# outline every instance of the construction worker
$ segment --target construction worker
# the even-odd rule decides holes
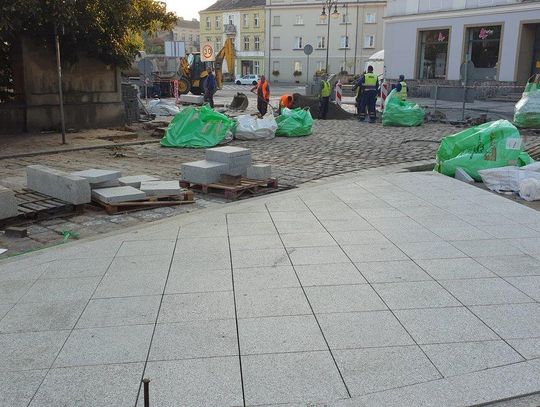
[[[208,74],[203,84],[204,96],[204,102],[208,103],[212,109],[214,105],[213,97],[216,91],[217,85],[215,77],[210,66],[208,66],[207,69]]]
[[[360,110],[360,102],[362,94],[362,88],[361,84],[358,83],[358,77],[355,81],[352,89],[355,94],[355,103],[358,117]],[[366,73],[365,70],[362,74],[362,75]]]
[[[326,119],[328,111],[331,91],[331,86],[328,80],[328,74],[325,74],[322,79],[319,91],[319,119],[327,120]]]
[[[398,98],[402,101],[406,101],[407,97],[407,85],[404,79],[404,75],[400,75],[399,78],[399,82],[396,87],[396,94]]]
[[[365,121],[365,111],[367,106],[369,114],[369,119],[370,123],[374,123],[376,120],[376,104],[378,89],[378,80],[377,76],[373,72],[373,66],[369,65],[366,73],[361,76],[357,82],[357,86],[362,86],[362,93],[360,101],[359,112],[359,121]]]
[[[251,93],[252,92],[256,91],[257,97],[257,108],[261,117],[266,115],[270,98],[270,86],[263,74],[257,84],[251,89]]]
[[[293,105],[293,96],[291,95],[285,94],[280,97],[279,106],[279,114],[281,114],[282,109],[285,108],[292,109]]]

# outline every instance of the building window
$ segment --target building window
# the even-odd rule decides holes
[[[254,39],[254,49],[257,51],[261,50],[260,49],[260,38],[259,36],[255,36]]]
[[[296,15],[295,20],[295,25],[304,25],[303,16],[301,15]]]
[[[192,42],[193,40],[193,34],[190,34],[189,37],[189,41]]]
[[[301,74],[302,70],[302,63],[299,61],[295,61],[294,64],[294,72],[300,72]]]
[[[206,17],[206,27],[207,29],[211,29],[211,21],[210,17]]]
[[[302,49],[303,47],[303,38],[301,37],[295,37],[294,49]]]
[[[273,72],[279,72],[280,65],[279,61],[273,61],[273,66],[272,68]]]
[[[340,41],[340,48],[344,49],[345,48],[349,48],[349,40],[348,36],[341,36]]]
[[[210,37],[206,37],[206,42],[211,42],[211,38]]]
[[[216,48],[215,50],[216,52],[220,50],[221,50],[222,45],[221,44],[221,37],[216,37],[216,39],[215,44],[216,44],[215,48]]]
[[[254,73],[257,75],[261,74],[260,73],[260,61],[254,61]]]
[[[184,41],[185,41],[186,37],[185,33],[182,33],[181,36],[181,40]]]
[[[275,15],[274,17],[273,15],[273,25],[275,26],[279,26],[281,25],[280,21],[280,17],[279,15]]]
[[[343,12],[342,15],[342,23],[346,24],[349,23],[349,17],[347,13],[345,12]]]
[[[365,16],[365,23],[370,24],[374,24],[376,22],[375,13],[371,12],[367,12]]]
[[[248,36],[245,36],[244,39],[244,51],[249,51],[250,47],[250,40]]]
[[[418,70],[418,79],[445,78],[446,74],[447,58],[449,33],[449,29],[438,30],[422,31],[419,33],[420,37],[420,48]]]
[[[249,26],[248,21],[248,14],[243,14],[243,25],[244,27],[248,27]]]
[[[468,46],[467,51],[467,55],[475,66],[475,76],[480,78],[489,79],[495,79],[497,74],[499,58],[501,31],[501,26],[485,26],[481,27],[475,27],[467,29]]]
[[[215,20],[216,29],[219,29],[221,25],[221,17],[216,15]]]
[[[318,61],[317,64],[317,71],[321,71],[325,70],[325,61]]]
[[[280,37],[273,37],[272,42],[272,49],[276,49],[277,50],[281,49],[280,42]]]
[[[229,15],[228,18],[228,24],[233,25],[234,23],[234,17],[233,15]]]
[[[254,15],[254,25],[255,27],[259,27],[260,19],[259,20],[259,15],[260,14],[256,13]]]
[[[325,49],[326,47],[326,37],[322,36],[318,36],[317,39],[317,48],[320,49]]]
[[[375,48],[375,36],[373,35],[365,35],[364,42],[364,48]]]

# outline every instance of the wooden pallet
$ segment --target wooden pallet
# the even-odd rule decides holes
[[[526,149],[526,152],[535,160],[539,160],[540,158],[540,145],[536,145]]]
[[[242,178],[239,185],[229,185],[221,183],[207,184],[198,184],[183,180],[180,181],[180,186],[184,188],[189,188],[206,194],[210,194],[220,196],[228,200],[236,200],[245,193],[253,195],[263,193],[269,190],[278,188],[278,183],[277,179],[273,178],[266,180],[256,180],[243,177]]]
[[[12,218],[0,220],[0,227],[2,227],[26,221],[32,221],[49,219],[71,215],[82,211],[83,205],[75,205],[29,189],[13,190],[18,203],[18,215]]]
[[[128,212],[149,209],[166,206],[170,206],[194,203],[193,191],[188,190],[184,192],[179,196],[155,197],[149,197],[144,200],[127,202],[113,203],[107,203],[94,198],[92,198],[92,202],[102,207],[110,215],[117,214],[123,212]]]

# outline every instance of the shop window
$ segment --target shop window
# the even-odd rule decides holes
[[[475,77],[486,79],[495,79],[497,74],[498,66],[501,35],[501,26],[484,26],[482,27],[472,27],[467,29],[468,46],[467,49],[467,58],[474,64],[475,70]]]
[[[299,61],[295,61],[294,64],[294,72],[300,72],[301,74],[302,70],[302,63]]]
[[[446,78],[447,58],[449,34],[449,29],[443,29],[439,30],[420,31],[420,46],[418,70],[418,78],[421,79]]]

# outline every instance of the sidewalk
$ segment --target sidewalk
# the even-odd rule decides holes
[[[141,378],[150,378],[150,406],[223,406],[288,405],[368,406],[464,406],[540,392],[540,213],[467,184],[433,173],[396,173],[398,166],[335,177],[335,183],[314,181],[298,189],[168,219],[148,227],[40,252],[0,263],[0,370],[4,371],[0,406],[142,406]]]

